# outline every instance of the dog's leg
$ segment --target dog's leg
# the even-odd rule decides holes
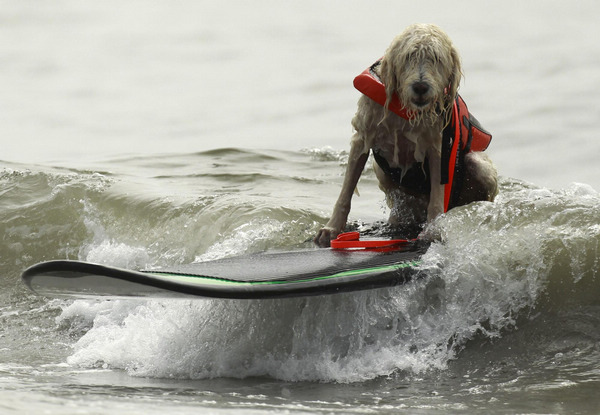
[[[373,160],[373,169],[378,180],[379,188],[386,196],[386,202],[391,211],[391,215],[394,215],[397,210],[395,192],[397,192],[399,188],[398,184],[393,181],[383,170],[375,160]],[[394,223],[396,219],[391,218],[389,222]]]
[[[498,193],[498,180],[496,168],[490,158],[484,152],[472,152],[465,155],[464,180],[461,190],[458,195],[457,202],[459,206],[468,204],[477,201],[494,201],[495,197]]]
[[[335,206],[331,217],[326,226],[319,231],[313,242],[320,246],[325,247],[330,246],[330,240],[335,238],[345,227],[351,207],[351,199],[368,158],[369,153],[365,151],[364,141],[355,136],[352,141],[345,175],[341,191]]]
[[[428,207],[427,210],[427,221],[428,223],[444,212],[444,185],[441,184],[441,154],[434,148],[431,146],[427,152],[427,156],[429,161],[429,169],[430,173],[431,189]]]

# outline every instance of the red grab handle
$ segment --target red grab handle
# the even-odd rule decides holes
[[[402,246],[410,243],[415,240],[399,239],[369,240],[360,240],[360,232],[347,232],[339,235],[336,239],[331,241],[331,247],[335,249],[354,249],[361,248],[365,249],[382,248],[388,248]]]

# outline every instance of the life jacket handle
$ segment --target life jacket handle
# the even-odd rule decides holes
[[[336,249],[364,249],[380,251],[397,250],[404,248],[415,242],[417,239],[384,239],[380,240],[372,239],[361,240],[359,232],[352,231],[350,232],[341,233],[337,238],[331,241],[331,248]]]

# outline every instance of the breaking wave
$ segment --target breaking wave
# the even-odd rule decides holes
[[[68,363],[75,366],[120,368],[135,376],[193,378],[266,376],[293,381],[304,380],[354,382],[402,373],[415,374],[448,368],[472,342],[505,338],[539,316],[574,307],[599,306],[600,196],[588,186],[576,184],[565,190],[548,190],[505,178],[497,201],[458,208],[439,218],[427,231],[439,238],[424,256],[422,267],[429,277],[402,287],[320,297],[253,301],[218,300],[110,301],[77,301],[61,303],[57,323],[61,330],[75,337]],[[267,195],[284,180],[300,183],[295,173],[284,179],[264,177],[260,195],[255,193],[211,191],[188,198],[162,192],[158,199],[146,188],[140,190],[108,173],[4,170],[0,176],[3,185],[0,219],[2,266],[15,276],[27,265],[47,259],[72,258],[132,268],[178,264],[269,249],[305,246],[323,221],[321,213],[300,197],[285,202]],[[325,162],[339,163],[339,156],[323,155]],[[319,180],[307,179],[312,186],[318,186]]]

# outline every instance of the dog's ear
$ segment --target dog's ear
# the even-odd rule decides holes
[[[381,60],[381,71],[380,75],[385,87],[386,95],[386,99],[385,106],[386,111],[393,96],[397,93],[399,86],[398,75],[397,77],[396,71],[398,68],[391,61],[393,55],[388,52]]]
[[[461,79],[463,75],[460,56],[458,52],[454,46],[452,46],[450,54],[451,62],[451,73],[449,79],[449,86],[448,97],[450,102],[453,102],[457,95]]]

